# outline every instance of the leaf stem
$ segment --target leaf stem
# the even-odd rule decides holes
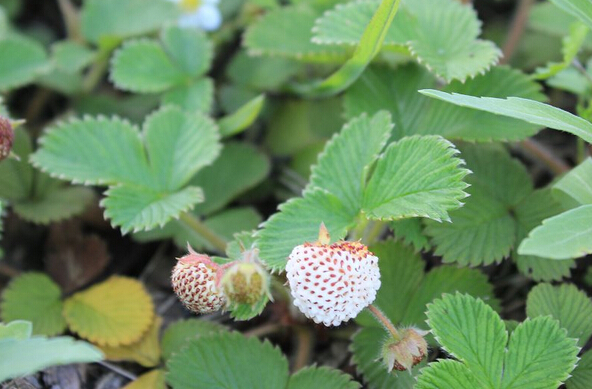
[[[507,64],[515,52],[526,27],[527,22],[530,9],[534,3],[534,0],[520,0],[506,40],[502,49],[503,56],[499,64]]]
[[[201,236],[215,248],[218,252],[224,253],[226,249],[227,242],[221,238],[213,231],[192,214],[188,212],[185,212],[180,215],[179,219],[186,225],[194,231]]]
[[[386,225],[384,222],[380,221],[373,221],[368,230],[364,240],[365,244],[369,246],[379,240],[380,237],[383,232]]]
[[[563,161],[555,156],[551,151],[541,144],[532,138],[528,138],[521,142],[521,146],[527,151],[539,159],[554,173],[559,175],[564,173],[570,170],[570,167]]]
[[[366,308],[372,313],[379,323],[383,325],[386,330],[392,335],[395,341],[401,340],[401,336],[399,332],[390,320],[379,308],[372,304],[371,304]]]
[[[80,17],[79,13],[70,0],[58,0],[59,8],[63,18],[67,33],[67,36],[71,39],[79,42],[83,42],[83,39],[80,28]]]

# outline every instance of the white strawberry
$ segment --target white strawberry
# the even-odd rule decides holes
[[[318,242],[312,243],[305,243],[294,248],[289,257],[286,267],[287,276],[294,302],[304,315],[318,323],[322,323],[327,326],[337,326],[343,322],[355,317],[367,306],[372,303],[381,284],[377,258],[360,242],[339,241],[330,245],[327,229],[322,224]]]
[[[223,308],[226,303],[226,299],[217,284],[222,267],[213,261],[206,255],[197,253],[188,246],[189,254],[179,258],[177,263],[173,270],[171,279],[173,288],[182,303],[190,310],[198,314],[208,313],[217,311]]]

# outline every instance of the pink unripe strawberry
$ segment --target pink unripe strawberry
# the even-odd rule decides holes
[[[322,323],[327,326],[338,326],[343,322],[355,317],[367,306],[372,303],[381,284],[377,258],[361,242],[340,241],[329,245],[329,236],[323,224],[319,236],[319,241],[314,243],[305,243],[294,248],[289,257],[286,267],[287,276],[294,302],[303,314],[317,323]]]
[[[214,262],[206,255],[197,253],[189,247],[189,254],[179,258],[177,263],[172,272],[172,285],[175,292],[183,304],[190,310],[198,314],[211,313],[221,309],[226,305],[226,300],[220,289],[217,285],[218,274],[221,269],[220,265]]]
[[[428,348],[427,341],[423,338],[428,332],[415,328],[407,328],[399,330],[400,336],[400,340],[392,339],[384,344],[382,352],[382,356],[389,372],[396,370],[400,371],[409,370],[414,366],[421,362],[427,354]]]
[[[14,139],[14,131],[11,122],[6,118],[0,115],[0,161],[1,161],[9,156],[11,151]]]

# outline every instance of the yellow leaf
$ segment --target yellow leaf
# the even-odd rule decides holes
[[[140,376],[134,381],[131,382],[121,389],[166,389],[165,380],[165,372],[160,369],[156,369],[144,374]]]
[[[79,334],[79,336],[101,346],[112,346],[129,345],[139,340],[149,328],[152,323],[154,315],[154,307],[151,299],[141,283],[134,279],[118,276],[113,277],[84,291],[75,294],[64,302],[64,316],[71,330]]]
[[[98,346],[104,353],[107,360],[120,361],[124,360],[129,361],[134,361],[145,367],[154,367],[159,363],[160,359],[161,351],[159,339],[159,332],[163,319],[157,316],[153,321],[152,325],[146,334],[138,341],[130,345],[126,346],[111,347],[109,346]]]

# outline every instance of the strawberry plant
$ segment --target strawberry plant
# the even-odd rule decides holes
[[[0,0],[0,384],[7,387],[291,389],[316,388],[425,389],[588,389],[592,381],[592,268],[589,263],[592,245],[592,9],[587,0],[505,0],[500,2],[447,0],[56,0],[40,3],[29,0]]]

